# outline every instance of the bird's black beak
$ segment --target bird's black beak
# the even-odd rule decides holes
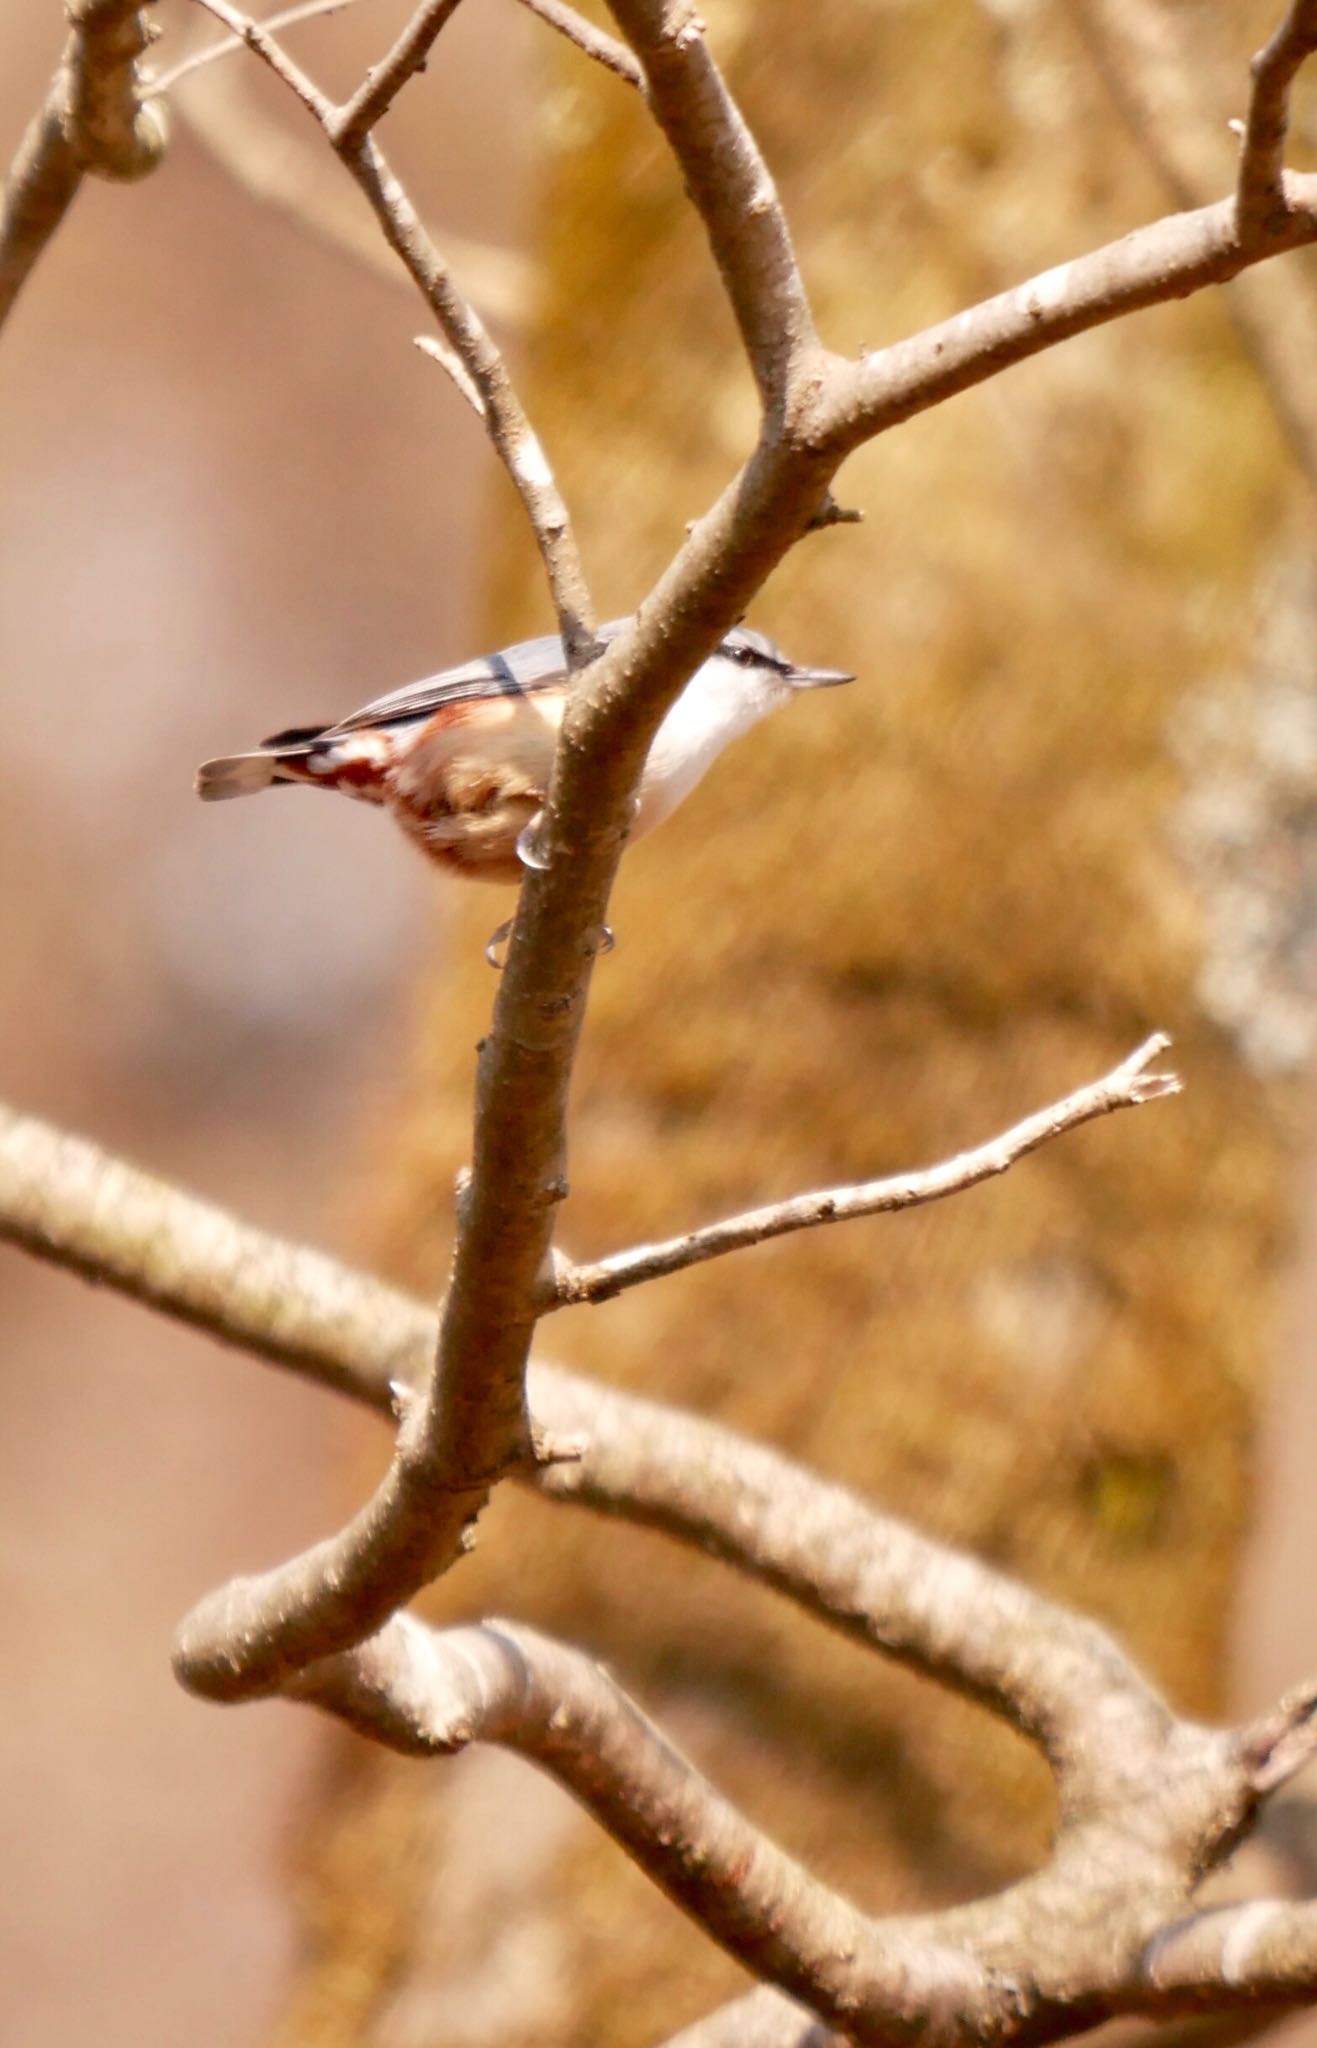
[[[856,673],[832,669],[801,667],[792,665],[786,672],[785,678],[792,687],[801,690],[836,686],[856,680]]]

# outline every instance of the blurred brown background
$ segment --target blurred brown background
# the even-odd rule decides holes
[[[1154,1023],[1174,1029],[1192,1088],[1184,1103],[1089,1134],[951,1213],[821,1236],[715,1267],[552,1329],[555,1354],[733,1418],[1116,1621],[1185,1705],[1259,1704],[1317,1660],[1309,1584],[1317,1375],[1310,1348],[1306,1081],[1312,1030],[1313,563],[1310,501],[1253,359],[1218,300],[1165,311],[1061,350],[866,454],[842,482],[869,521],[803,548],[755,614],[803,657],[859,667],[857,690],[785,716],[727,760],[683,817],[628,862],[583,1067],[569,1242],[590,1249],[815,1181],[909,1165],[980,1136],[1120,1056]],[[407,346],[420,310],[343,247],[349,215],[310,235],[240,190],[213,152],[237,131],[279,180],[279,105],[228,63],[147,184],[85,191],[0,348],[4,747],[0,775],[0,1090],[265,1220],[431,1284],[441,1270],[452,1172],[464,1152],[472,1046],[491,991],[478,948],[501,899],[460,904],[366,811],[297,797],[202,812],[189,793],[195,761],[545,622],[510,498],[442,377]],[[318,1535],[375,1470],[383,1447],[327,1401],[5,1256],[0,1499],[6,1673],[0,1715],[7,1896],[0,1923],[0,2020],[35,2048],[260,2042],[278,2014],[297,2044],[653,2040],[735,1981],[551,1791],[494,1759],[429,1773],[364,1756],[291,1710],[207,1711],[173,1689],[165,1653],[176,1616],[203,1585]],[[440,231],[536,258],[536,288],[485,270],[573,495],[604,610],[624,609],[745,445],[748,397],[701,241],[633,104],[494,0],[472,0],[389,139]],[[893,336],[1162,209],[1158,168],[1124,129],[1069,13],[1043,0],[766,9],[727,3],[711,19],[784,187],[831,338],[850,346]],[[599,1648],[755,1813],[877,1906],[1000,1880],[1038,1847],[1046,1812],[1018,1751],[727,1581],[631,1536],[502,1500],[439,1612],[515,1607]],[[14,138],[45,85],[55,31],[9,8],[0,116]],[[345,84],[399,16],[376,8],[302,32],[328,83]],[[1222,40],[1194,39],[1207,122],[1234,109],[1257,7]],[[289,1849],[300,1866],[305,1964],[289,1903]]]
[[[0,698],[9,735],[0,754],[0,1091],[286,1232],[350,1250],[355,1185],[372,1118],[391,1095],[412,1033],[413,968],[446,918],[446,902],[399,840],[353,805],[199,807],[191,792],[194,764],[284,723],[345,711],[370,693],[467,653],[482,632],[480,559],[494,500],[479,434],[440,373],[408,345],[426,321],[405,291],[271,212],[238,188],[182,120],[160,173],[132,191],[89,181],[16,311],[0,350]],[[178,1614],[215,1577],[269,1560],[329,1526],[345,1500],[344,1447],[376,1437],[333,1404],[7,1253],[0,1254],[0,1593],[3,1682],[0,1686],[0,2034],[36,2048],[90,2039],[127,2048],[233,2048],[263,2036],[290,1951],[282,1857],[322,1740],[310,1716],[208,1713],[172,1684],[167,1649]],[[516,113],[529,79],[518,11],[470,8],[398,144],[445,228],[504,244],[523,229],[526,173]],[[44,90],[63,30],[58,11],[4,6],[0,122],[9,152]],[[345,83],[407,11],[372,6],[369,21],[322,24],[316,54]]]

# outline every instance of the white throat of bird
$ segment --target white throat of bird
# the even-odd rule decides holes
[[[641,781],[635,831],[647,830],[666,819],[688,795],[723,748],[794,694],[793,684],[780,669],[763,664],[747,665],[716,651],[694,674],[664,719],[651,746]]]

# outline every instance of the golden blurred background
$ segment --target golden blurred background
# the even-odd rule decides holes
[[[1100,331],[953,403],[858,457],[839,489],[867,518],[802,546],[754,612],[798,657],[859,669],[854,689],[795,707],[731,753],[671,827],[627,858],[581,1066],[566,1241],[594,1252],[798,1188],[925,1163],[1104,1070],[1156,1025],[1175,1033],[1186,1097],[1082,1134],[956,1205],[765,1247],[552,1325],[551,1355],[732,1420],[1113,1623],[1184,1707],[1259,1706],[1314,1661],[1309,1149],[1317,844],[1312,506],[1278,369],[1217,295]],[[380,272],[277,96],[231,61],[201,75],[163,167],[138,189],[84,191],[0,350],[6,747],[0,768],[1,1091],[262,1219],[435,1287],[468,1130],[472,1050],[493,991],[480,951],[501,899],[435,884],[373,813],[298,797],[202,812],[189,793],[195,761],[547,623],[516,507],[455,395],[408,342],[425,318]],[[385,1446],[325,1400],[6,1256],[0,1528],[9,1683],[0,1692],[0,1787],[19,1884],[0,1918],[0,2000],[24,2044],[321,2048],[657,2042],[740,1981],[555,1791],[497,1755],[426,1770],[378,1756],[276,1705],[222,1716],[173,1691],[165,1653],[175,1617],[202,1586],[317,1536],[371,1480]],[[401,169],[494,305],[575,508],[602,612],[626,610],[748,445],[752,400],[702,240],[638,104],[499,0],[469,0],[388,133]],[[894,338],[1166,209],[1167,163],[1121,115],[1097,0],[830,0],[809,9],[718,0],[709,25],[781,183],[828,339],[847,348]],[[524,1614],[595,1649],[755,1818],[875,1910],[959,1896],[1023,1869],[1046,1840],[1046,1787],[1020,1744],[658,1540],[502,1494],[432,1612]],[[1195,160],[1229,178],[1229,115],[1267,9],[1179,9]],[[52,30],[9,8],[0,104],[15,139],[49,72]],[[402,18],[371,3],[297,42],[341,89]],[[1301,336],[1314,283],[1307,258],[1264,317]]]

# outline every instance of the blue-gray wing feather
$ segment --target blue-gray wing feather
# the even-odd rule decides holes
[[[476,699],[531,694],[559,683],[567,671],[562,642],[558,635],[548,635],[516,644],[508,649],[467,662],[383,695],[323,732],[324,739],[370,727],[411,722],[430,717],[446,706]],[[613,637],[623,622],[613,621],[599,630],[599,638],[602,643]]]

